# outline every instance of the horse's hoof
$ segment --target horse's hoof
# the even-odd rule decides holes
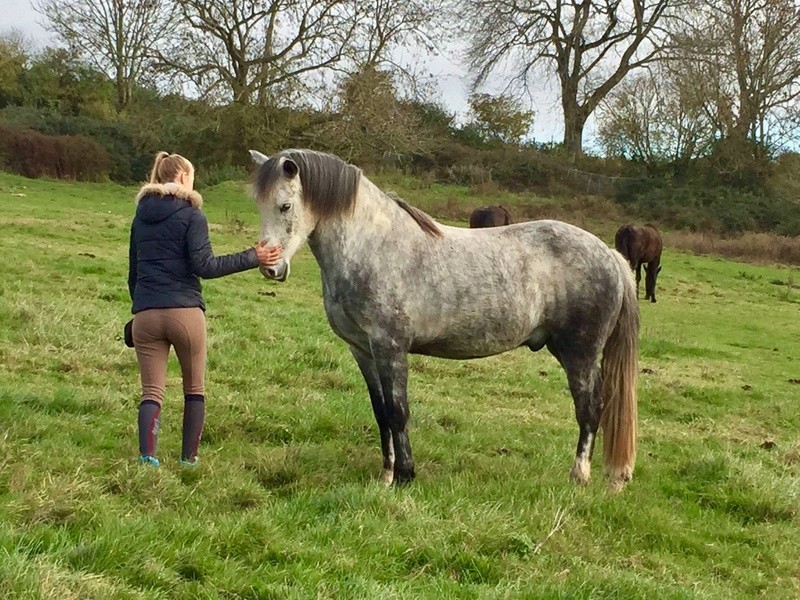
[[[411,482],[415,477],[414,467],[413,466],[407,469],[400,469],[396,468],[394,472],[394,476],[393,481],[394,485],[398,486],[402,486],[407,484]]]
[[[584,486],[588,484],[590,480],[590,467],[588,462],[575,460],[576,461],[571,470],[570,475],[571,480],[577,485]]]
[[[570,476],[571,481],[576,485],[582,487],[587,486],[590,480],[589,477],[582,477],[574,473],[571,473]]]
[[[394,469],[383,469],[381,477],[381,483],[388,487],[392,485],[394,478]]]

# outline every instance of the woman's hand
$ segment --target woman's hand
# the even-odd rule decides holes
[[[274,266],[281,258],[283,254],[283,247],[280,245],[269,247],[267,247],[268,240],[263,240],[254,247],[258,260],[260,266]]]

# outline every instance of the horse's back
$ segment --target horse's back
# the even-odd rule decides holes
[[[449,268],[449,278],[467,278],[472,283],[453,294],[458,304],[456,310],[444,309],[450,315],[437,314],[436,334],[428,344],[420,346],[421,352],[447,357],[454,347],[463,354],[487,355],[521,346],[536,350],[553,340],[574,339],[588,347],[601,337],[597,332],[608,329],[621,308],[625,277],[630,274],[621,257],[592,233],[562,222],[545,220],[520,223],[493,230],[452,232],[460,241],[452,250],[451,262],[467,266],[466,272],[458,273],[458,267]],[[447,335],[444,331],[458,331],[458,336]]]
[[[452,248],[452,260],[460,261],[483,260],[490,262],[496,253],[529,265],[538,264],[560,264],[593,268],[606,262],[613,252],[605,243],[592,233],[573,225],[558,220],[538,220],[513,224],[500,228],[474,231],[456,227],[442,226],[445,236],[443,245]]]
[[[529,244],[529,260],[545,265],[547,274],[543,281],[553,290],[551,309],[562,314],[572,311],[580,313],[602,312],[602,305],[608,302],[615,306],[617,300],[621,302],[623,283],[627,270],[620,270],[619,255],[594,234],[575,226],[558,221],[536,221],[530,223],[530,227],[521,226],[521,238]]]
[[[467,304],[487,312],[483,317],[477,309],[471,317],[478,320],[498,320],[514,327],[534,329],[545,321],[563,323],[568,313],[598,314],[604,310],[601,305],[621,299],[622,277],[616,252],[591,233],[561,221],[543,220],[515,224],[499,229],[475,231],[446,227],[445,240],[452,240],[451,246],[438,257],[443,264],[436,270],[438,281],[427,281],[427,287],[441,286],[456,290],[452,295],[463,308]],[[433,267],[438,260],[428,264]]]

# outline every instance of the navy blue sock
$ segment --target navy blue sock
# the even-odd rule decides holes
[[[200,394],[185,394],[185,398],[183,418],[183,430],[181,459],[187,461],[193,461],[197,456],[204,423],[205,409],[204,396]]]
[[[159,427],[160,404],[152,400],[143,400],[140,405],[138,415],[139,450],[141,455],[146,456],[155,456],[157,446]]]

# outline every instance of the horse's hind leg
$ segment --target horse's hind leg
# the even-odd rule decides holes
[[[379,427],[383,460],[382,482],[388,485],[392,484],[394,476],[394,451],[389,423],[387,408],[384,401],[379,375],[372,356],[356,348],[351,346],[351,351],[366,382],[376,421]]]
[[[574,401],[576,418],[579,428],[579,437],[577,445],[575,461],[571,473],[572,479],[580,484],[588,483],[590,476],[590,464],[602,412],[601,379],[599,368],[594,364],[589,367],[578,369],[572,369],[567,372],[570,390]]]
[[[577,483],[583,485],[587,484],[590,478],[591,469],[590,464],[602,412],[602,380],[600,370],[595,357],[573,356],[569,352],[559,351],[554,344],[548,344],[548,348],[557,358],[566,372],[570,391],[573,398],[576,418],[579,428],[579,434],[574,464],[570,474],[572,479]]]
[[[637,265],[635,270],[636,274],[636,287],[637,301],[639,298],[639,290],[641,278],[642,263],[639,261],[637,261]]]
[[[660,269],[660,259],[657,258],[649,262],[646,268],[646,300],[650,299],[652,303],[656,303],[655,291],[657,275]]]

